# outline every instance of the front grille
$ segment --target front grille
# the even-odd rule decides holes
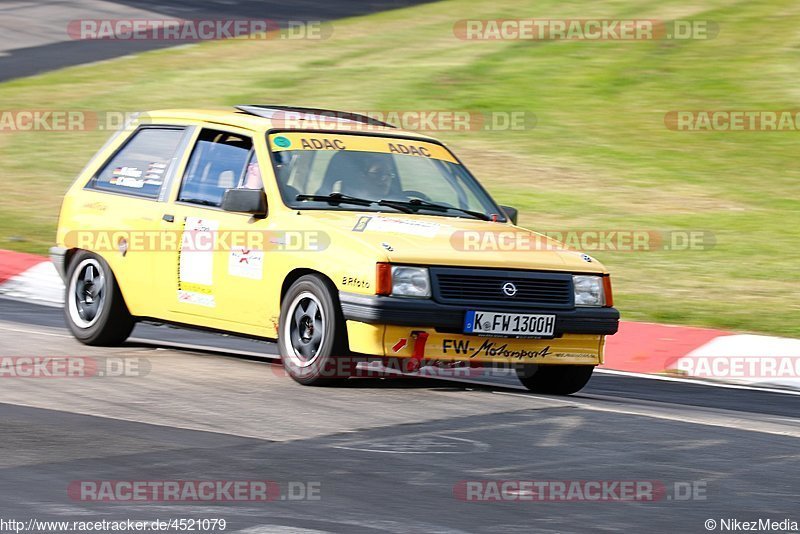
[[[434,298],[439,302],[457,304],[502,304],[508,306],[516,306],[551,308],[571,308],[573,304],[572,278],[570,274],[559,273],[507,271],[480,269],[453,269],[437,268],[431,270],[434,293]],[[509,296],[503,289],[509,282],[517,292]]]

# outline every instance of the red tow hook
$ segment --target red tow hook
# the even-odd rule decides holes
[[[429,335],[428,333],[419,331],[411,331],[411,338],[414,339],[414,343],[413,356],[405,361],[405,372],[410,373],[417,371],[421,367],[421,363],[424,357],[425,346]]]

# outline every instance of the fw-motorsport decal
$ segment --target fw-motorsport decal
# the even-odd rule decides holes
[[[520,360],[524,359],[553,358],[566,358],[596,359],[597,355],[589,353],[573,353],[551,352],[551,346],[546,346],[540,349],[519,349],[509,348],[507,343],[500,343],[483,339],[479,347],[475,347],[469,339],[442,339],[442,351],[445,355],[449,351],[459,355],[468,355],[469,359],[479,356],[488,357],[500,357]]]

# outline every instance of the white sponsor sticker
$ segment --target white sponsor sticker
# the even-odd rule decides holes
[[[122,187],[138,188],[142,188],[145,182],[142,180],[123,176],[110,179],[108,183]]]
[[[356,231],[368,231],[392,233],[412,235],[424,237],[434,237],[440,229],[440,225],[433,222],[378,216],[372,217],[363,217],[357,223],[354,229]]]
[[[216,236],[219,225],[218,221],[203,219],[192,217],[187,217],[184,228],[180,253],[179,276],[179,281],[209,286],[213,286],[213,260]]]
[[[115,168],[112,172],[112,176],[116,176],[134,178],[139,178],[143,175],[143,171],[135,167],[119,167]]]
[[[178,302],[199,305],[207,307],[215,307],[215,300],[213,295],[193,291],[179,290],[178,293]]]
[[[230,275],[235,276],[258,280],[262,279],[263,273],[263,251],[259,250],[249,250],[242,247],[233,247],[229,255],[228,270]]]

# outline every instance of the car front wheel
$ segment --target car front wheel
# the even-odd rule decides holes
[[[134,326],[135,322],[128,310],[113,274],[107,263],[100,256],[84,251],[79,251],[70,263],[67,276],[64,312],[67,325],[75,338],[87,345],[112,346],[120,344],[128,338]]]
[[[301,384],[318,386],[334,384],[347,378],[350,374],[345,323],[332,284],[317,275],[307,275],[300,278],[289,288],[282,302],[279,326],[279,348],[285,370],[294,380]]]
[[[517,374],[520,381],[525,387],[534,392],[539,393],[561,395],[569,395],[579,391],[588,383],[594,369],[592,365],[558,365],[522,365],[517,367]]]

